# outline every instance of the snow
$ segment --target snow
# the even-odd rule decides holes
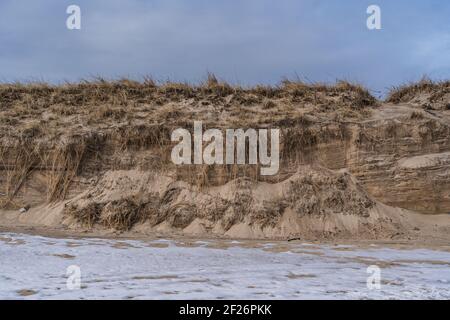
[[[422,249],[407,250],[387,248],[373,245],[367,248],[299,243],[261,242],[258,247],[246,242],[204,240],[188,245],[172,240],[156,240],[150,241],[95,239],[57,239],[22,234],[0,233],[0,299],[208,299],[450,299],[450,252]],[[369,290],[366,283],[369,274],[366,268],[371,265],[378,265],[381,271],[381,288]],[[72,265],[79,266],[81,273],[81,288],[72,290],[67,285],[67,268]],[[24,295],[22,290],[32,290],[30,295]]]

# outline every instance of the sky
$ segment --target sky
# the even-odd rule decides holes
[[[341,79],[357,82],[366,86],[376,95],[381,95],[393,86],[417,80],[424,76],[439,80],[450,78],[450,2],[437,0],[261,0],[34,0],[0,0],[0,81],[45,81],[57,83],[101,76],[107,78],[129,77],[138,80],[147,75],[161,81],[170,80],[198,83],[205,79],[207,72],[214,72],[218,78],[240,85],[277,84],[285,77],[314,82],[331,82]],[[67,15],[66,10],[69,5],[78,5],[81,9],[81,30],[69,30],[66,26]],[[381,30],[369,30],[366,25],[368,5],[377,4],[381,10]]]

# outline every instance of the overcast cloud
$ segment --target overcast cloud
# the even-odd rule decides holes
[[[1,0],[0,5],[0,78],[4,81],[24,80],[73,81],[93,76],[116,77],[126,76],[138,79],[145,75],[152,75],[155,79],[198,82],[202,80],[208,70],[228,81],[245,85],[260,83],[277,84],[283,76],[297,76],[310,81],[333,81],[337,79],[346,79],[363,83],[376,92],[385,92],[390,86],[418,79],[425,74],[435,79],[450,78],[450,1],[378,0],[285,0],[279,1],[257,0],[71,0]],[[380,5],[382,12],[382,30],[371,31],[366,28],[366,8],[371,4]],[[71,4],[80,5],[82,12],[82,30],[68,30],[66,26],[66,7]]]

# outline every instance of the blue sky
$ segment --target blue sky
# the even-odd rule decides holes
[[[398,84],[419,79],[424,75],[437,79],[450,79],[450,2],[433,0],[295,0],[127,0],[32,0],[0,0],[0,81],[44,80],[52,82],[71,81],[97,76],[112,78],[126,76],[138,79],[145,75],[152,75],[155,79],[196,82],[203,80],[208,71],[213,72],[220,78],[236,84],[249,85],[258,83],[276,84],[284,77],[298,77],[311,81],[332,82],[338,78],[359,82],[369,87],[376,94]],[[66,7],[72,4],[80,5],[82,13],[82,30],[68,30],[66,26]],[[382,30],[371,31],[366,28],[367,8],[371,3],[381,6]]]

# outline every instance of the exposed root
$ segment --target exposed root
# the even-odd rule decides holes
[[[14,201],[14,199],[24,183],[31,173],[34,167],[37,163],[39,159],[38,156],[39,152],[29,143],[25,141],[16,143],[16,145],[7,147],[0,148],[0,163],[2,171],[6,173],[5,186],[4,185],[5,194],[4,198],[0,198],[0,207],[5,208],[11,207],[12,208],[16,208],[17,206]],[[8,168],[4,160],[9,158],[9,155],[14,161],[14,166],[12,169]],[[12,155],[7,154],[12,152]]]
[[[65,199],[72,182],[79,172],[82,163],[90,152],[94,151],[101,146],[101,142],[98,136],[91,134],[91,135],[71,137],[69,141],[65,141],[58,145],[55,150],[50,156],[51,170],[48,176],[48,192],[47,199],[51,202]]]

